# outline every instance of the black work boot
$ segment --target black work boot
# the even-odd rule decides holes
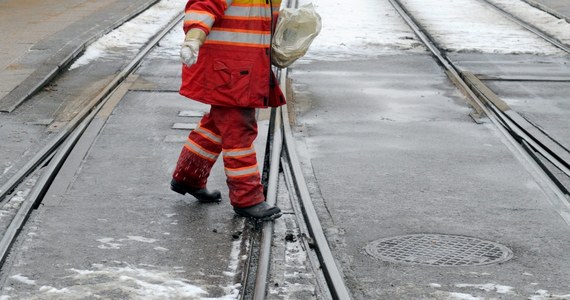
[[[180,194],[184,195],[188,193],[196,198],[199,202],[204,203],[213,203],[221,201],[221,194],[219,190],[215,190],[211,191],[205,188],[199,189],[188,187],[172,179],[171,182],[171,190],[172,190]]]
[[[281,217],[281,210],[276,206],[271,206],[265,201],[258,204],[248,207],[244,208],[240,208],[234,207],[234,211],[241,216],[259,220],[266,221],[273,220]]]

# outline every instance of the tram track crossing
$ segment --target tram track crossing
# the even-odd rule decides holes
[[[389,0],[392,5],[436,59],[443,68],[450,79],[461,91],[466,97],[475,111],[474,120],[486,115],[504,137],[509,147],[514,154],[532,164],[531,171],[552,193],[552,203],[569,226],[570,224],[567,214],[570,210],[570,195],[568,189],[563,183],[565,179],[560,177],[570,177],[570,151],[541,128],[514,110],[504,101],[499,98],[483,81],[484,75],[474,74],[467,70],[463,70],[452,61],[426,28],[421,25],[399,0]],[[569,53],[570,47],[532,25],[509,13],[486,0],[480,1],[489,5],[517,24],[565,52]],[[553,167],[560,172],[552,172]]]
[[[133,74],[145,58],[175,26],[179,25],[184,16],[180,14],[161,31],[153,37],[128,65],[124,68],[56,135],[51,139],[21,168],[0,187],[0,205],[5,205],[26,180],[32,177],[36,178],[35,183],[10,222],[0,241],[0,264],[5,262],[15,242],[33,211],[40,206],[43,198],[79,140],[86,137],[93,143],[104,123],[92,125],[100,111],[112,111],[126,91],[122,86],[134,81]],[[267,143],[270,154],[266,155],[267,177],[265,181],[268,202],[275,203],[279,189],[289,190],[281,193],[290,194],[291,200],[300,202],[292,205],[296,209],[289,212],[300,224],[305,249],[312,252],[314,268],[318,281],[316,289],[326,298],[339,299],[350,299],[349,292],[335,263],[312,203],[297,160],[291,132],[288,126],[287,108],[277,108],[272,111],[270,122],[272,126]],[[253,247],[242,246],[250,251],[249,259],[243,269],[244,291],[251,285],[254,293],[241,292],[242,299],[265,299],[268,291],[268,278],[273,260],[271,252],[274,222],[260,223],[252,220],[246,224],[245,232],[249,227],[254,231],[244,235],[244,243],[250,243]],[[286,91],[286,70],[282,70],[281,84]],[[289,1],[289,8],[298,4],[294,1]],[[279,179],[284,186],[279,187]],[[256,242],[251,239],[261,239]]]
[[[336,266],[322,229],[310,200],[310,196],[298,165],[292,136],[290,131],[287,108],[273,109],[268,144],[265,165],[269,167],[266,181],[268,202],[276,200],[280,183],[280,177],[285,179],[285,187],[290,198],[300,202],[292,204],[294,209],[286,214],[294,214],[301,230],[306,236],[303,240],[307,248],[314,250],[316,268],[323,271],[316,276],[325,280],[318,285],[326,296],[335,299],[349,299],[350,295],[342,279],[342,275]],[[28,176],[41,167],[46,166],[37,186],[32,191],[16,221],[10,230],[15,237],[4,236],[6,241],[2,240],[2,260],[4,260],[15,238],[27,219],[31,210],[38,205],[42,194],[51,180],[64,161],[66,156],[92,119],[103,107],[112,94],[132,73],[146,54],[142,51],[129,66],[115,78],[111,84],[92,101],[95,105],[86,109],[65,129],[65,133],[58,135],[59,140],[50,143],[14,177],[2,187],[0,200],[4,202],[7,195]],[[515,150],[520,149],[517,142],[523,142],[522,150],[527,145],[538,151],[544,151],[544,155],[550,154],[554,163],[558,163],[561,170],[569,163],[564,158],[563,146],[551,140],[561,148],[553,152],[551,147],[543,147],[546,143],[529,135],[523,136],[525,129],[518,125],[510,114],[505,114],[500,105],[491,101],[489,92],[476,81],[477,76],[460,70],[449,61],[437,46],[433,44],[428,46],[436,56],[441,56],[441,61],[450,76],[474,102],[477,111],[486,114],[513,144]],[[258,238],[262,241],[258,250],[259,262],[249,261],[244,269],[252,274],[244,274],[242,278],[255,278],[252,284],[244,282],[244,287],[251,286],[252,294],[242,294],[242,299],[264,299],[267,292],[267,281],[271,260],[271,247],[273,223],[266,223],[261,226],[253,223],[253,230],[259,230],[260,234],[251,234],[250,238]],[[145,49],[149,50],[169,31],[164,29]],[[182,15],[168,25],[175,26],[181,20]],[[286,71],[284,69],[281,80],[284,86],[286,81]],[[420,28],[417,35],[424,35],[426,42],[430,40]],[[394,6],[399,5],[398,1],[390,0]],[[559,194],[555,184],[553,188],[554,193]],[[563,210],[566,205],[560,201]],[[30,201],[30,197],[38,199]]]
[[[276,203],[279,186],[279,174],[283,172],[285,187],[280,188],[287,190],[293,209],[290,213],[294,214],[306,249],[311,252],[314,258],[311,262],[316,273],[317,283],[316,289],[320,291],[320,296],[326,299],[351,299],[351,295],[345,283],[341,272],[337,266],[314,207],[297,158],[294,140],[290,127],[287,106],[272,109],[270,127],[265,166],[269,166],[268,176],[265,184],[267,188],[267,201],[272,205]],[[248,257],[258,257],[257,261],[248,260],[246,269],[250,272],[255,272],[255,276],[244,274],[244,289],[241,294],[241,299],[250,299],[259,300],[266,299],[268,287],[268,278],[272,261],[271,257],[272,239],[274,226],[271,222],[263,224],[261,229],[259,253]],[[287,68],[278,72],[281,89],[285,94],[286,99],[289,99],[287,81]],[[298,0],[288,0],[285,7],[298,7]],[[255,281],[250,279],[255,277]]]
[[[91,100],[90,104],[86,106],[52,139],[30,160],[0,187],[0,205],[6,204],[8,197],[27,177],[36,172],[41,172],[40,177],[10,223],[0,242],[0,262],[4,262],[12,245],[28,218],[33,209],[38,207],[44,195],[74,146],[97,114],[105,105],[120,85],[131,75],[150,52],[174,26],[178,25],[185,15],[180,14],[155,36],[149,42],[132,60],[126,67],[122,69],[104,89]]]

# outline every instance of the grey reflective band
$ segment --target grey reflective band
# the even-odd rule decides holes
[[[253,147],[249,149],[245,149],[237,151],[223,151],[223,156],[226,157],[240,157],[249,155],[254,154],[256,153],[254,148]]]
[[[258,45],[269,46],[270,42],[270,33],[264,34],[249,33],[237,32],[224,31],[213,29],[208,36],[207,41],[217,41],[229,43],[242,44],[254,44]]]
[[[207,131],[200,127],[198,127],[194,129],[195,132],[206,137],[213,142],[217,144],[221,144],[221,138]]]
[[[270,9],[264,7],[258,6],[250,7],[230,6],[225,12],[225,17],[235,17],[258,18],[262,17],[266,18],[270,18],[271,16]]]
[[[213,25],[215,20],[210,15],[206,14],[202,14],[193,12],[190,12],[185,14],[185,21],[196,21],[200,23],[207,25],[210,29]]]
[[[201,156],[211,160],[213,161],[217,160],[218,156],[219,155],[215,155],[201,148],[197,145],[189,141],[187,141],[185,145],[189,150]]]
[[[237,170],[233,169],[225,169],[226,175],[230,177],[235,177],[253,174],[258,173],[258,168],[257,164],[253,166],[248,168],[238,169]]]

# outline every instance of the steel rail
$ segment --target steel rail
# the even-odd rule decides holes
[[[15,216],[12,220],[6,232],[0,241],[0,265],[4,262],[9,252],[10,248],[22,229],[34,208],[38,206],[47,190],[71,151],[85,130],[89,125],[93,119],[110,98],[113,93],[122,82],[139,66],[141,62],[167,33],[171,31],[183,18],[185,14],[181,13],[162,30],[151,39],[147,44],[133,59],[91,102],[93,105],[84,108],[79,115],[74,118],[61,134],[56,137],[57,140],[53,140],[41,151],[33,158],[33,162],[28,163],[29,170],[22,170],[17,174],[23,178],[13,179],[12,183],[19,183],[28,175],[33,172],[36,167],[43,164],[46,158],[49,158],[57,148],[57,152],[50,161],[48,167],[43,172],[37,183],[32,189],[29,195],[22,204]],[[7,191],[16,188],[14,187],[2,188],[2,198]]]
[[[546,41],[565,52],[570,53],[570,47],[554,37],[546,33],[540,29],[524,21],[488,0],[479,0],[484,2],[502,14],[510,20],[529,31],[537,35]]]
[[[529,5],[539,9],[543,11],[560,19],[565,20],[569,23],[570,23],[570,18],[560,13],[553,9],[548,6],[533,0],[521,0]]]
[[[39,166],[45,163],[47,157],[56,150],[79,124],[83,121],[93,108],[109,95],[140,63],[140,62],[161,39],[177,24],[182,20],[184,15],[180,14],[160,32],[154,36],[152,40],[136,55],[126,67],[122,69],[104,89],[85,107],[53,138],[48,141],[46,145],[8,180],[7,182],[0,187],[0,204],[3,203],[7,195],[13,191],[16,187],[19,184]]]
[[[505,103],[496,96],[489,88],[482,84],[478,78],[471,73],[464,74],[471,83],[472,81],[472,87],[479,90],[480,95],[489,103],[499,110],[495,112],[499,118],[504,119],[510,128],[513,128],[513,132],[517,137],[526,141],[530,147],[539,153],[557,168],[565,174],[570,177],[570,152],[563,146],[535,125],[513,110]],[[488,0],[479,0],[490,6],[515,23],[545,40],[545,41],[570,54],[570,47],[557,39],[538,28],[522,20],[516,16]]]
[[[474,75],[468,72],[463,72],[463,77],[477,94],[488,103],[492,106],[493,111],[498,118],[510,129],[515,138],[524,140],[534,149],[538,152],[557,168],[570,178],[570,154],[566,148],[550,137],[537,129],[535,125],[530,123],[519,114],[514,111]]]
[[[510,128],[509,124],[496,115],[492,104],[476,96],[475,92],[471,88],[464,80],[460,73],[451,61],[445,56],[442,53],[436,45],[433,38],[421,29],[417,22],[401,4],[398,0],[389,0],[391,4],[397,11],[414,32],[419,39],[429,48],[438,61],[445,69],[446,73],[452,82],[456,84],[478,107],[487,116],[491,122],[499,132],[507,147],[522,160],[526,163],[526,167],[537,180],[547,195],[548,200],[570,227],[570,204],[566,196],[556,183],[551,178],[551,174],[540,165],[511,132],[515,129]]]
[[[270,129],[272,131],[270,163],[266,200],[270,205],[276,205],[280,164],[280,159],[282,151],[283,139],[281,128],[282,126],[282,121],[280,112],[282,108],[272,108],[272,125]],[[261,300],[265,299],[267,287],[267,280],[270,268],[271,254],[271,245],[274,227],[274,222],[265,222],[261,235],[261,242],[258,263],[258,267],[256,273],[256,279],[254,287],[253,296],[253,300]]]
[[[331,294],[334,299],[338,299],[347,300],[352,298],[341,273],[337,265],[325,235],[317,213],[312,202],[310,193],[302,172],[300,161],[297,156],[294,138],[289,123],[287,106],[283,106],[281,111],[284,135],[284,149],[289,161],[294,180],[294,185],[300,200],[307,226],[315,243],[315,248],[321,264],[321,266]],[[286,77],[286,72],[280,76]]]

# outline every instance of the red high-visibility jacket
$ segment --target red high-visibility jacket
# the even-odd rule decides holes
[[[182,76],[181,94],[192,99],[211,105],[249,107],[275,107],[285,104],[285,100],[271,69],[270,56],[271,34],[278,17],[281,0],[188,0],[185,10],[184,32],[196,27],[202,30],[208,35],[205,42],[200,49],[197,62],[190,67],[183,65]]]

